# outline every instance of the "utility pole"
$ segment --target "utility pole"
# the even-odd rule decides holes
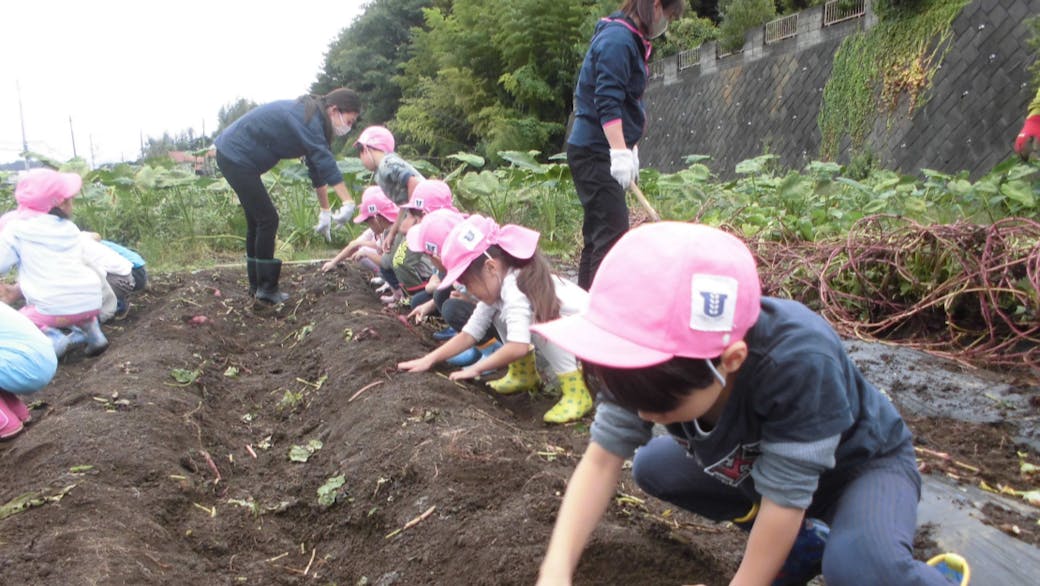
[[[73,154],[73,158],[78,158],[76,147],[75,137],[74,132],[72,118],[70,114],[69,119],[70,133],[71,137]]]
[[[28,158],[28,154],[29,150],[26,138],[24,118],[24,114],[21,97],[20,88],[20,82],[16,80],[16,90],[18,98],[21,128],[23,152],[22,153],[25,170],[29,170],[30,166]]]
[[[90,152],[91,162],[91,169],[96,169],[95,156],[95,149],[93,141],[92,134],[88,134]]]

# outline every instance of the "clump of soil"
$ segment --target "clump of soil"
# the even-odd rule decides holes
[[[16,439],[0,444],[6,471],[0,494],[0,580],[4,584],[112,583],[129,584],[243,583],[248,584],[533,584],[567,480],[585,447],[588,421],[568,426],[546,426],[540,417],[556,400],[548,395],[497,396],[478,382],[454,384],[441,373],[398,373],[396,363],[432,349],[431,325],[407,325],[396,311],[383,308],[362,277],[351,270],[325,276],[307,265],[286,268],[282,286],[294,296],[278,310],[255,311],[246,298],[243,272],[230,270],[158,276],[150,290],[136,297],[129,318],[106,326],[112,347],[98,359],[70,356],[33,407],[34,422]],[[646,498],[626,475],[618,489],[619,498],[597,530],[575,576],[578,583],[648,584],[721,583],[733,575],[744,546],[745,534]],[[936,421],[942,434],[925,432],[929,447],[976,465],[987,482],[1012,482],[998,467],[1017,460],[1015,445],[980,436],[986,450],[945,443],[960,422]]]

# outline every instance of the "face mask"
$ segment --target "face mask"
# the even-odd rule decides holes
[[[670,21],[666,15],[662,15],[652,26],[648,36],[649,39],[655,39],[664,34],[667,29]]]
[[[333,131],[336,136],[343,136],[349,133],[353,126],[349,123],[344,123],[342,114],[340,114],[339,118],[341,125],[333,124]]]

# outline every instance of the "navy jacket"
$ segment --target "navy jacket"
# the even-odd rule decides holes
[[[647,62],[651,45],[637,30],[633,22],[618,11],[597,23],[594,35],[581,67],[574,95],[574,122],[568,142],[572,145],[605,150],[610,148],[601,125],[621,118],[626,145],[630,148],[636,144],[642,136],[645,126],[645,111],[642,99],[648,80]]]
[[[306,99],[271,102],[253,109],[234,122],[215,139],[216,148],[225,157],[239,166],[254,169],[261,174],[271,169],[282,159],[304,157],[313,186],[318,187],[324,185],[333,186],[343,182],[343,177],[327,140],[326,127],[330,125],[322,108],[318,108],[313,114],[309,122],[304,121]]]

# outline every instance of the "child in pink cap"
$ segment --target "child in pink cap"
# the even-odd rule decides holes
[[[321,272],[329,272],[346,259],[353,259],[378,277],[380,273],[380,261],[372,259],[371,254],[380,259],[381,241],[386,229],[397,219],[398,211],[378,186],[369,186],[362,194],[361,205],[354,219],[354,223],[365,223],[368,227],[360,236],[349,243],[331,260],[323,264]]]
[[[78,174],[58,172],[48,169],[35,169],[25,173],[16,185],[15,198],[20,207],[37,213],[9,220],[0,235],[0,274],[5,274],[14,267],[18,267],[18,285],[27,302],[20,312],[52,338],[56,355],[62,356],[71,344],[86,339],[88,356],[98,355],[107,349],[108,342],[101,330],[97,317],[102,305],[102,282],[97,273],[85,263],[81,232],[69,218],[72,212],[72,200],[80,191],[82,180]],[[61,328],[79,328],[67,337]]]
[[[395,140],[391,132],[383,126],[370,126],[364,129],[354,144],[363,165],[374,174],[374,182],[381,187],[389,199],[400,207],[408,202],[413,191],[424,178],[418,171],[395,152]],[[389,247],[393,244],[400,229],[402,218],[392,226],[384,243],[384,252],[389,252]]]
[[[440,258],[447,272],[439,287],[447,289],[457,280],[480,302],[461,331],[442,346],[418,359],[400,363],[399,369],[414,372],[424,371],[473,345],[494,325],[504,346],[473,364],[450,374],[452,380],[479,377],[483,372],[509,365],[506,376],[488,384],[496,392],[508,394],[535,389],[541,382],[531,345],[543,356],[560,383],[562,398],[542,417],[548,423],[564,423],[580,419],[592,408],[592,401],[572,353],[538,335],[532,335],[531,325],[576,313],[584,309],[588,294],[575,284],[557,277],[537,247],[540,233],[517,225],[500,226],[491,219],[473,214],[453,228],[445,240]]]
[[[645,492],[715,521],[732,520],[750,532],[744,558],[731,583],[788,585],[806,583],[821,571],[827,584],[943,584],[967,582],[967,563],[952,553],[926,563],[914,560],[912,549],[921,484],[909,431],[892,403],[862,376],[829,323],[798,302],[762,297],[755,261],[744,242],[729,234],[704,225],[667,222],[641,226],[622,237],[604,259],[591,286],[588,310],[531,328],[581,358],[587,382],[599,395],[589,444],[568,485],[540,573],[540,584],[568,581],[597,522],[608,507],[625,460],[633,458],[632,477]],[[654,437],[653,424],[663,425],[669,434]]]

